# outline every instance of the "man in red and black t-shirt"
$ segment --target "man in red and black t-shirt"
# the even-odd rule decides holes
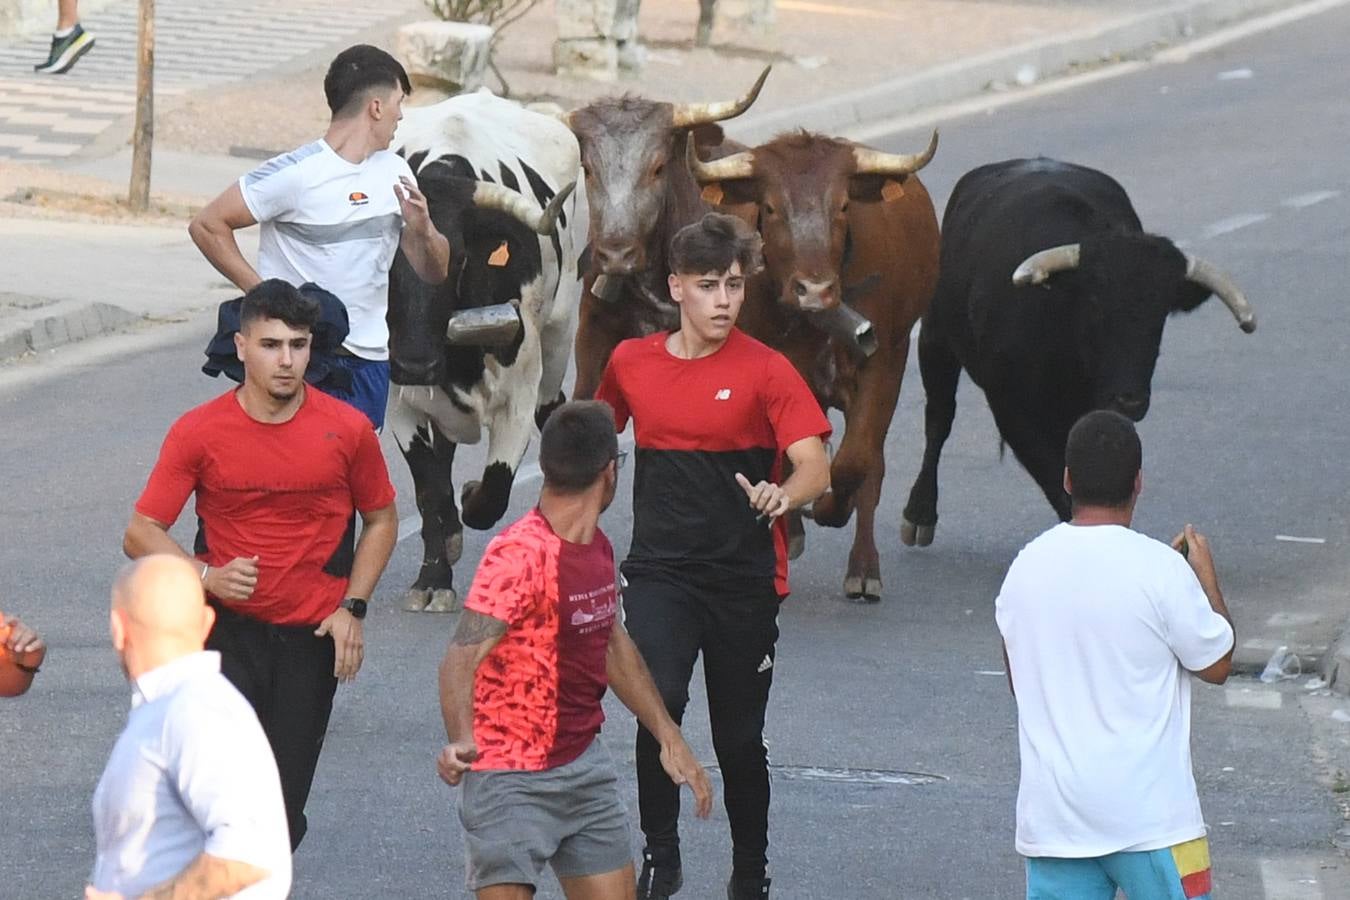
[[[711,812],[711,790],[707,777],[672,720],[621,620],[612,548],[597,521],[613,499],[620,461],[611,410],[600,402],[566,403],[551,415],[542,431],[539,460],[545,479],[537,507],[493,539],[483,557],[440,671],[440,697],[449,742],[438,759],[438,772],[449,785],[461,785],[460,816],[465,832],[468,887],[485,900],[527,900],[534,895],[545,865],[551,865],[569,899],[624,900],[632,897],[634,879],[627,814],[618,794],[616,769],[597,737],[604,719],[601,702],[608,686],[657,738],[667,782],[691,785],[701,817]]]
[[[188,412],[173,424],[126,531],[123,548],[132,559],[158,552],[189,556],[167,533],[193,494],[201,528],[195,552],[205,590],[217,616],[206,646],[221,653],[221,670],[252,704],[271,744],[280,774],[293,850],[300,844],[307,827],[304,811],[338,682],[354,678],[363,660],[363,621],[368,601],[396,543],[398,524],[393,489],[377,438],[365,416],[346,403],[304,385],[318,305],[281,280],[266,280],[244,295],[236,347],[245,372],[242,386]],[[348,529],[358,511],[364,525],[353,557]]]
[[[679,232],[672,242],[670,292],[682,315],[679,330],[627,341],[616,347],[596,396],[613,406],[619,430],[633,419],[637,451],[632,544],[623,568],[629,584],[626,622],[675,721],[681,722],[694,662],[703,653],[712,738],[725,783],[725,799],[733,840],[732,900],[768,897],[766,870],[769,785],[763,727],[772,676],[780,599],[788,594],[784,513],[811,502],[829,487],[829,467],[823,441],[831,429],[813,394],[786,358],[735,329],[747,276],[760,266],[760,238],[732,216],[710,214]],[[636,748],[641,824],[647,841],[638,897],[666,898],[683,884],[678,833],[679,796],[659,776],[658,749],[649,732],[639,729]],[[782,456],[792,462],[792,476],[782,479]]]

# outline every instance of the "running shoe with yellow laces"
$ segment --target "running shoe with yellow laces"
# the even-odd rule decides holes
[[[95,41],[94,36],[77,23],[64,35],[53,34],[48,60],[44,63],[34,66],[35,72],[42,74],[63,74],[69,71],[82,56],[94,47]]]

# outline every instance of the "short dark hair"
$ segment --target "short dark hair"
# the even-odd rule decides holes
[[[670,266],[673,273],[679,275],[694,275],[712,272],[721,273],[728,271],[734,262],[740,262],[742,273],[748,276],[762,269],[762,238],[740,219],[732,215],[709,212],[698,221],[679,230],[671,242]]]
[[[240,314],[240,328],[244,330],[250,322],[263,319],[279,319],[292,328],[313,330],[320,317],[320,306],[317,301],[305,296],[295,287],[282,279],[272,278],[261,282],[243,296]]]
[[[617,457],[618,449],[613,408],[601,401],[573,401],[562,404],[549,416],[541,432],[539,464],[544,476],[545,486],[564,493],[578,493],[590,487],[609,463]]]
[[[1126,417],[1114,411],[1098,410],[1083,415],[1072,428],[1067,439],[1065,455],[1074,505],[1122,507],[1129,503],[1142,462],[1142,447],[1134,423]]]
[[[412,86],[404,66],[387,51],[368,44],[358,44],[344,50],[332,60],[324,80],[324,92],[330,110],[334,118],[354,113],[353,104],[360,103],[371,89],[380,88],[390,90],[400,86],[406,94],[412,94]]]

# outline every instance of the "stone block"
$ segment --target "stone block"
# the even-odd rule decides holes
[[[640,0],[556,0],[556,16],[558,39],[562,41],[591,39],[599,37],[621,40],[631,40],[637,37],[637,19]]]
[[[490,49],[494,31],[489,26],[458,22],[424,21],[401,26],[398,31],[397,44],[398,52],[414,84],[433,87],[453,93],[474,91],[483,85],[490,60]]]
[[[742,29],[755,34],[766,34],[773,28],[776,18],[775,0],[717,0],[714,10],[715,31],[721,31]]]
[[[562,41],[554,43],[554,61],[557,74],[569,77],[581,77],[604,81],[615,81],[618,74],[618,54],[616,42],[601,38]]]

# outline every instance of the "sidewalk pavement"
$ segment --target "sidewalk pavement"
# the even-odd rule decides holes
[[[341,47],[362,40],[393,48],[396,25],[429,15],[418,0],[295,0],[278,6],[263,0],[235,0],[228,11],[202,0],[160,5],[154,210],[150,217],[130,217],[120,203],[130,170],[129,132],[135,53],[133,0],[117,0],[85,21],[100,43],[67,77],[33,76],[30,65],[45,54],[45,36],[0,46],[0,227],[0,362],[145,321],[205,317],[235,291],[199,257],[183,226],[189,214],[262,156],[301,144],[322,131],[328,118],[320,87],[328,59]],[[644,0],[639,27],[649,55],[644,72],[610,84],[552,76],[553,3],[544,2],[509,30],[496,58],[516,98],[551,100],[569,108],[623,90],[680,101],[727,99],[744,91],[767,62],[775,69],[753,111],[728,126],[731,135],[752,143],[798,125],[835,133],[995,89],[1011,91],[1052,76],[1154,52],[1162,47],[1264,12],[1301,5],[1293,0],[907,0],[778,0],[778,25],[770,35],[720,31],[709,50],[692,47],[698,6],[690,0]],[[1350,691],[1350,636],[1328,654],[1338,621],[1326,614],[1340,599],[1309,596],[1306,608],[1245,629],[1237,660],[1244,669],[1259,669],[1275,646],[1288,645],[1305,659],[1341,664],[1341,678]]]

